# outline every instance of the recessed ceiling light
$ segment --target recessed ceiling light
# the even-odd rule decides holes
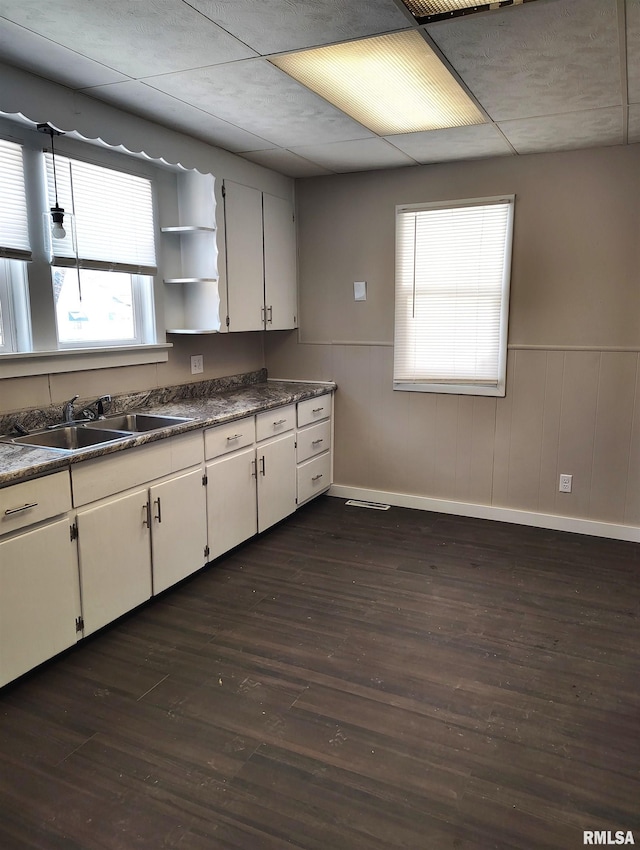
[[[402,0],[403,3],[420,24],[446,19],[509,6],[523,5],[523,3],[534,2],[534,0],[494,0],[494,2],[469,2],[469,0]]]
[[[409,30],[399,33],[380,36],[277,56],[270,59],[273,64],[380,136],[486,123],[484,115],[418,32]]]

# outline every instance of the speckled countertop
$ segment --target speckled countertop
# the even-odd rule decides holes
[[[190,422],[128,437],[114,444],[93,446],[73,453],[0,442],[0,487],[59,469],[64,469],[73,464],[208,426],[217,425],[284,405],[321,395],[336,389],[336,384],[329,382],[325,383],[267,380],[265,370],[243,376],[237,376],[124,396],[114,397],[112,406],[107,414],[140,411],[193,418]],[[51,423],[53,411],[31,411],[0,419],[0,433],[7,433],[16,420],[30,429]],[[80,409],[83,402],[79,400],[76,410]]]

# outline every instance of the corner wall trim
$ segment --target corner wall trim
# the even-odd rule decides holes
[[[333,484],[327,494],[339,498],[388,503],[395,506],[518,524],[632,542],[640,543],[640,527],[616,524],[558,515],[552,515],[473,503],[457,502],[409,494],[395,493]]]

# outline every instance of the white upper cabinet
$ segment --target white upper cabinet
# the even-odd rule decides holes
[[[229,181],[224,181],[226,265],[227,277],[228,331],[239,331],[288,329],[297,327],[296,251],[293,209],[290,201]]]
[[[264,193],[263,200],[264,254],[265,318],[266,330],[277,330],[295,328],[297,324],[296,249],[295,226],[292,205],[288,200]]]

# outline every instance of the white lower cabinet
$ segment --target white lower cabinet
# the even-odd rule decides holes
[[[252,446],[206,464],[207,488],[207,505],[209,550],[211,559],[218,557],[251,537],[257,533],[256,489],[255,470],[255,450]]]
[[[131,450],[127,463],[127,452],[78,465],[72,471],[75,498],[101,498],[77,509],[77,531],[84,632],[88,635],[199,569],[207,562],[206,494],[204,486],[202,432],[195,432]],[[119,468],[120,475],[113,475],[113,465]]]
[[[295,511],[296,507],[295,446],[295,433],[290,433],[260,444],[257,448],[257,501],[258,531],[262,532]]]
[[[77,625],[80,615],[80,601],[77,558],[75,543],[71,541],[69,517],[64,517],[0,541],[0,686],[4,685],[74,644],[78,639]]]
[[[297,407],[297,432],[296,437],[297,447],[296,452],[297,468],[296,472],[297,482],[297,504],[301,505],[328,489],[332,482],[332,395],[328,394],[300,402]]]
[[[201,568],[205,564],[290,515],[300,505],[329,488],[332,474],[331,431],[332,397],[330,393],[298,403],[286,405],[204,430],[192,432],[80,463],[43,477],[0,488],[0,687],[16,678]]]
[[[292,430],[279,436],[267,438],[256,443],[255,438],[279,432],[280,428],[293,429],[295,419],[289,406],[269,412],[269,422],[252,417],[210,429],[205,434],[205,455],[211,459],[207,464],[207,504],[210,558],[215,558],[291,514],[296,506],[295,455],[295,436]],[[242,448],[235,448],[239,442]]]
[[[146,487],[118,495],[97,505],[81,509],[77,513],[77,525],[84,631],[88,635],[150,598],[152,589],[151,560],[148,523],[149,519],[148,492]]]
[[[207,544],[206,498],[203,483],[203,469],[199,467],[150,487],[149,492],[152,531],[151,535],[152,557],[153,594],[159,593],[201,568],[209,559]]]

